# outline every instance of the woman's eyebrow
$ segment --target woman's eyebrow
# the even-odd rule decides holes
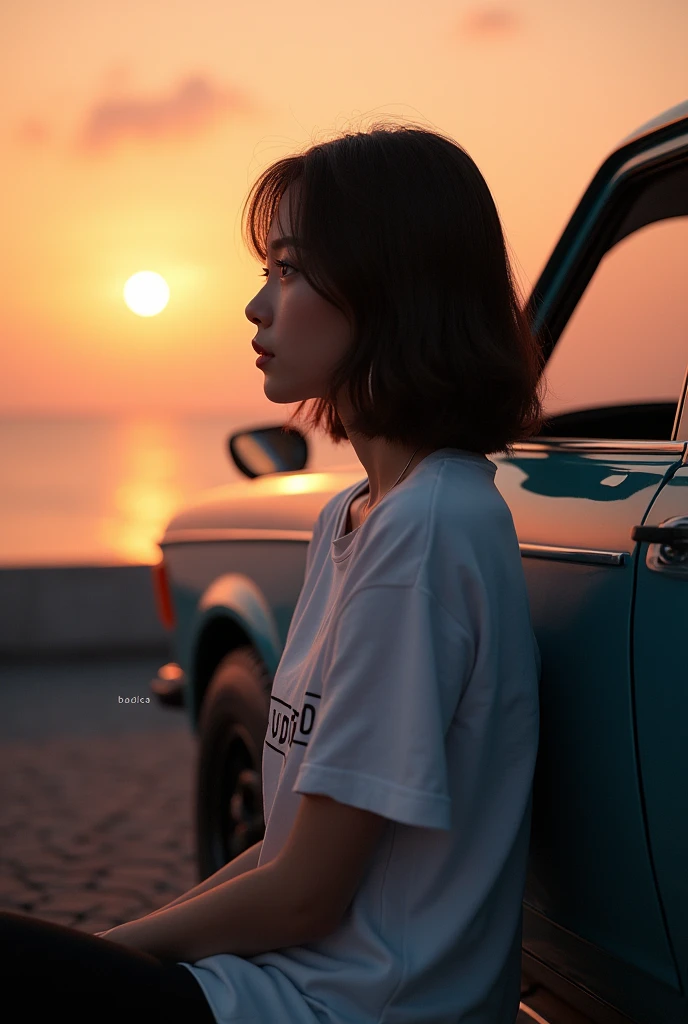
[[[270,245],[270,250],[275,251],[286,247],[289,245],[293,245],[298,243],[298,239],[294,236],[284,236],[274,240]]]

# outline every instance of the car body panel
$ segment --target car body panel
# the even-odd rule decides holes
[[[251,577],[235,572],[217,576],[204,591],[199,600],[196,620],[192,623],[191,635],[200,635],[206,628],[208,623],[219,617],[224,617],[228,614],[250,635],[252,644],[257,650],[272,676],[276,671],[283,647],[272,610],[262,591]]]
[[[669,984],[676,980],[649,859],[635,752],[629,657],[635,544],[631,539],[631,527],[640,523],[668,471],[680,460],[683,448],[662,455],[649,443],[646,452],[597,452],[552,445],[536,451],[524,445],[511,460],[502,460],[495,480],[512,513],[520,543],[536,540],[548,546],[625,555],[620,564],[584,563],[565,560],[560,552],[523,558],[532,618],[543,662],[540,694],[542,727],[534,790],[533,831],[525,902],[558,925]],[[590,837],[605,838],[595,844]]]
[[[651,567],[659,545],[647,545],[644,557],[639,560],[633,635],[634,697],[636,710],[642,787],[647,817],[651,852],[661,900],[675,951],[676,963],[684,991],[688,990],[688,677],[684,642],[688,611],[688,558],[674,574]],[[660,491],[646,518],[646,525],[658,525],[671,517],[688,517],[688,466],[682,465]]]

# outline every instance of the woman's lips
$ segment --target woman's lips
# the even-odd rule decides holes
[[[256,339],[252,339],[252,346],[256,352],[260,355],[265,355],[272,356],[275,354],[266,350],[260,345],[257,343]]]
[[[262,346],[258,344],[255,338],[252,341],[252,346],[257,353],[259,357],[256,361],[256,366],[261,367],[267,363],[270,359],[274,357],[274,354],[267,351]]]

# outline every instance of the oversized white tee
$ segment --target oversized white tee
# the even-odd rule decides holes
[[[337,1024],[513,1024],[519,1008],[522,912],[530,832],[533,778],[538,744],[540,655],[532,628],[528,595],[513,518],[494,481],[496,465],[483,455],[445,447],[424,458],[403,481],[384,495],[357,529],[344,533],[348,503],[368,486],[367,478],[331,498],[319,513],[307,554],[306,573],[274,680],[262,762],[265,832],[259,866],[275,858],[287,840],[303,793],[324,794],[388,819],[359,887],[338,928],[322,940],[247,957],[216,954],[186,965],[198,980],[218,1022]]]

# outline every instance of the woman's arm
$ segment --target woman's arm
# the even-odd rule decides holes
[[[227,881],[256,868],[262,847],[262,839],[251,847],[224,865],[215,873],[188,891],[157,910],[142,916],[147,917],[185,902]],[[93,933],[99,937],[107,936],[108,932],[115,929],[106,929],[105,931]]]
[[[272,860],[182,902],[111,930],[103,938],[166,960],[195,962],[219,952],[246,958],[271,950],[318,941],[338,928],[360,884],[387,821],[383,816],[341,803],[325,795],[302,793],[296,816],[282,850]]]
[[[212,875],[174,900],[159,909],[164,910],[182,903],[223,883],[257,867],[263,841],[262,839],[223,866]]]
[[[220,952],[248,957],[267,951],[317,940],[324,935],[323,917],[316,901],[306,899],[286,875],[279,858],[223,883],[184,902],[115,927],[101,936],[105,940],[136,949],[165,961],[195,961]]]

